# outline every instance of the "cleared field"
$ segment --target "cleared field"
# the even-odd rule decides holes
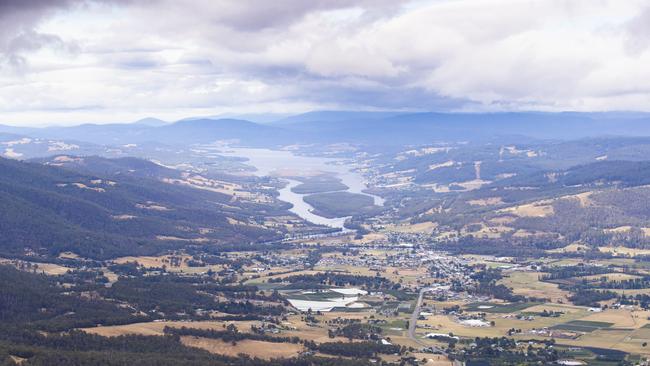
[[[589,247],[583,244],[575,243],[571,244],[568,245],[568,246],[551,250],[547,250],[548,253],[573,253],[587,250]]]
[[[614,323],[579,320],[575,320],[564,323],[556,325],[551,328],[555,329],[573,331],[589,333],[601,329],[610,328]]]
[[[303,346],[299,344],[285,343],[275,343],[251,340],[246,340],[240,341],[235,344],[229,342],[225,342],[221,340],[204,338],[189,336],[183,336],[180,341],[186,345],[192,347],[200,348],[212,353],[229,356],[236,356],[240,354],[245,354],[250,356],[269,360],[273,358],[290,357],[297,356],[303,350]]]
[[[553,302],[566,302],[569,295],[569,292],[563,290],[556,284],[539,281],[540,272],[526,272],[516,271],[510,273],[499,282],[513,289],[513,293],[529,297],[546,298]]]
[[[385,228],[389,231],[407,233],[424,233],[431,234],[436,227],[437,229],[437,223],[428,221],[414,224],[409,224],[389,225]]]
[[[468,204],[476,206],[482,206],[495,205],[503,203],[502,198],[500,197],[487,197],[489,198],[477,199],[467,201]]]
[[[59,275],[67,273],[71,268],[55,264],[49,263],[41,263],[21,261],[11,260],[3,258],[0,258],[0,264],[6,264],[11,265],[19,269],[23,269],[30,272],[39,273],[43,273],[49,275]],[[23,265],[28,265],[29,267],[23,268]]]
[[[650,255],[650,249],[646,249],[630,248],[618,246],[614,246],[612,247],[609,246],[605,247],[598,247],[599,251],[607,253],[611,253],[615,255],[623,255],[633,257],[641,255]]]
[[[418,360],[426,360],[425,366],[452,366],[453,362],[447,359],[445,356],[426,353],[413,353],[412,355]]]
[[[511,313],[518,312],[533,306],[539,305],[539,303],[519,303],[507,304],[485,303],[473,303],[466,306],[465,309],[467,311],[474,312],[497,313]]]
[[[624,309],[610,309],[599,313],[594,313],[581,319],[581,320],[613,323],[613,328],[629,328],[634,329],[642,327],[650,322],[648,318],[650,315],[650,311],[632,311]]]
[[[642,346],[643,342],[647,342],[648,340],[641,340],[634,337],[634,332],[629,330],[607,329],[602,329],[584,335],[574,340],[568,339],[563,339],[560,343],[565,345],[585,347],[594,347],[617,350],[626,352],[646,355],[650,355],[650,350],[646,347]]]
[[[548,216],[553,215],[554,211],[553,206],[548,201],[540,202],[528,204],[511,207],[503,210],[501,212],[511,213],[520,217],[544,217]]]
[[[289,272],[275,275],[263,276],[258,278],[252,279],[246,282],[248,284],[256,284],[266,282],[270,279],[282,279],[290,276],[297,275],[314,275],[323,271],[313,270],[306,270],[302,271]]]
[[[166,326],[179,328],[184,327],[202,329],[223,329],[223,325],[232,323],[236,324],[239,329],[243,330],[250,329],[250,325],[258,323],[253,321],[231,322],[209,321],[199,321],[195,322],[179,321],[164,321],[162,322],[149,322],[130,324],[125,325],[107,326],[87,328],[80,329],[88,333],[111,337],[112,336],[118,336],[128,334],[151,335],[164,335],[163,331]]]
[[[585,307],[581,307],[567,304],[546,303],[539,305],[526,309],[527,312],[543,312],[544,310],[557,312],[561,312],[567,314],[577,314],[582,317],[590,314]]]
[[[455,321],[452,317],[445,315],[434,315],[427,318],[428,319],[418,321],[418,327],[416,331],[418,338],[422,337],[427,333],[433,332],[440,333],[452,333],[457,336],[474,338],[475,337],[494,337],[506,335],[507,329],[499,327],[472,327],[463,325]],[[428,328],[420,328],[428,325]]]

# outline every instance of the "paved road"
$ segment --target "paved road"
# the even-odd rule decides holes
[[[421,307],[423,300],[424,293],[431,289],[428,288],[422,288],[419,293],[417,301],[409,322],[408,333],[409,338],[410,338],[417,343],[423,346],[428,346],[420,339],[416,338],[415,330],[416,330],[417,321],[421,311]]]
[[[427,287],[421,289],[419,293],[415,308],[412,314],[409,322],[408,335],[409,338],[418,344],[424,347],[431,347],[434,351],[438,352],[443,355],[447,356],[447,353],[442,349],[438,347],[427,344],[423,340],[416,337],[416,330],[418,318],[420,315],[423,298],[425,293],[433,289]]]

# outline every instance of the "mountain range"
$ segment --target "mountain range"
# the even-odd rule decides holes
[[[498,139],[519,140],[523,138],[565,140],[601,136],[650,136],[650,114],[621,112],[593,113],[566,112],[562,113],[524,112],[500,113],[437,113],[357,112],[320,111],[297,115],[266,123],[257,123],[241,119],[186,119],[172,123],[150,118],[127,124],[86,124],[69,127],[25,128],[0,125],[0,132],[39,138],[74,140],[103,145],[139,143],[151,141],[173,144],[187,144],[212,142],[218,140],[231,140],[247,146],[271,147],[290,144],[329,143],[343,142],[370,145],[383,145],[387,146],[424,144],[442,141],[488,141]]]

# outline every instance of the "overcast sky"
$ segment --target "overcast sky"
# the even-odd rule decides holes
[[[189,116],[229,113],[295,113],[318,109],[403,110],[426,111],[576,110],[583,111],[620,110],[650,111],[650,0],[425,0],[411,1],[385,0],[140,0],[87,1],[75,0],[0,0],[0,124],[34,125],[88,122],[124,122],[150,116],[173,120]]]

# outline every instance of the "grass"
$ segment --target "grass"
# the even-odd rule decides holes
[[[467,305],[465,308],[466,311],[476,312],[495,313],[512,313],[524,310],[524,309],[535,306],[540,305],[540,303],[532,303],[534,302],[524,303],[498,304],[482,302],[478,302]],[[492,306],[489,308],[479,308],[482,306]]]
[[[592,332],[596,330],[607,328],[611,327],[615,323],[592,321],[575,320],[556,325],[551,328],[555,329],[573,331],[588,333]]]
[[[498,282],[513,289],[513,293],[529,297],[543,298],[547,298],[555,302],[560,300],[565,301],[569,293],[566,291],[559,289],[558,285],[553,283],[543,282],[539,280],[540,272],[522,272],[518,271],[509,273],[508,276]]]
[[[303,346],[299,344],[285,343],[274,343],[251,340],[245,340],[237,342],[234,346],[231,342],[224,342],[221,340],[187,336],[188,337],[181,337],[181,342],[186,345],[192,347],[200,348],[212,353],[229,356],[236,356],[239,354],[243,354],[268,360],[275,358],[296,356],[299,352],[303,350]]]

